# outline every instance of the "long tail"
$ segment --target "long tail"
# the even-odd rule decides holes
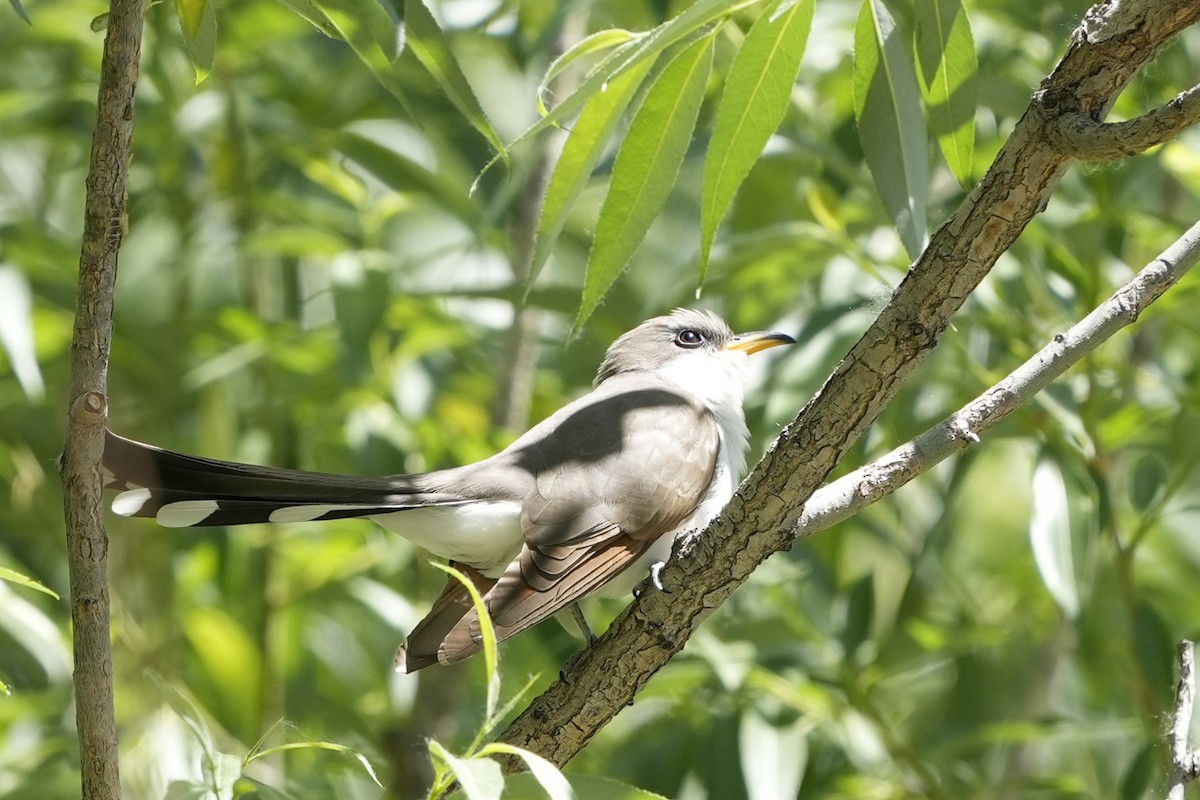
[[[120,491],[113,502],[113,510],[120,515],[155,518],[162,526],[175,527],[232,525],[268,522],[293,522],[358,517],[433,504],[446,505],[461,503],[464,499],[429,490],[423,475],[367,478],[273,468],[199,457],[166,450],[122,437],[107,431],[104,456],[105,486]]]

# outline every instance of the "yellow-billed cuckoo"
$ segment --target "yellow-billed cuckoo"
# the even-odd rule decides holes
[[[725,322],[710,312],[682,309],[642,324],[619,338],[607,351],[591,392],[539,423],[498,454],[477,463],[423,474],[368,478],[278,469],[203,458],[164,450],[107,433],[104,457],[107,485],[121,490],[112,507],[120,515],[150,517],[167,527],[207,526],[367,517],[459,567],[479,589],[500,639],[508,638],[604,587],[604,594],[626,593],[669,556],[675,534],[703,527],[731,497],[744,464],[748,435],[742,408],[747,356],[766,348],[795,342],[790,336],[769,331],[735,335]],[[481,650],[478,617],[463,586],[451,578],[428,615],[414,629],[396,655],[396,669],[409,672],[436,663],[455,663]]]

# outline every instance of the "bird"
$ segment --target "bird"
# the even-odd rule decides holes
[[[653,570],[655,582],[677,536],[703,528],[728,502],[744,469],[749,435],[742,408],[749,356],[771,347],[796,343],[789,334],[767,331],[737,334],[715,312],[680,308],[640,324],[615,340],[602,359],[592,390],[541,421],[495,455],[474,463],[420,474],[362,477],[273,468],[184,454],[128,439],[106,430],[103,470],[106,487],[119,491],[111,505],[117,515],[152,518],[165,527],[226,526],[255,523],[288,523],[366,517],[456,567],[477,589],[500,641],[554,615],[578,610],[577,602],[590,595],[620,596],[634,589]],[[394,665],[399,673],[460,662],[483,649],[480,619],[465,585],[451,577],[431,608],[398,649]]]

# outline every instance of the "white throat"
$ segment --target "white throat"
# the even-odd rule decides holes
[[[664,379],[698,397],[715,416],[720,432],[720,448],[713,482],[688,527],[702,526],[718,513],[731,497],[744,470],[749,434],[743,411],[743,402],[748,356],[739,351],[723,350],[715,353],[699,351],[670,360],[658,372]]]

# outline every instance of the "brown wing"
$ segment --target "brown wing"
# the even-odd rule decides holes
[[[500,640],[518,633],[593,592],[627,567],[659,537],[676,529],[690,517],[711,483],[719,447],[719,432],[713,415],[691,398],[663,388],[640,388],[609,394],[561,421],[545,438],[512,455],[536,476],[535,487],[524,502],[522,522],[526,542],[520,553],[484,598]],[[437,655],[442,664],[459,661],[480,650],[479,618],[473,608],[448,632]]]

